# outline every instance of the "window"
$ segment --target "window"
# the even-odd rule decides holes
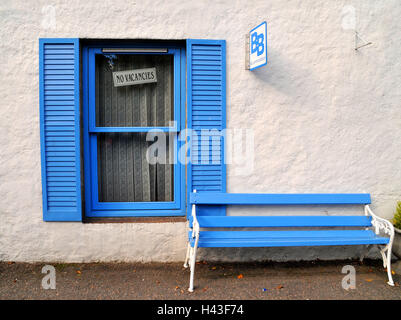
[[[88,47],[83,62],[84,71],[83,75],[84,89],[87,94],[87,101],[84,97],[84,136],[86,217],[183,215],[182,193],[185,189],[182,166],[177,159],[177,152],[179,148],[178,133],[181,123],[181,48],[113,48],[103,47]],[[162,140],[166,148],[150,153],[149,146]]]
[[[44,221],[82,221],[84,215],[92,217],[154,216],[185,215],[185,199],[194,188],[199,192],[226,192],[226,170],[224,158],[224,138],[221,134],[226,124],[226,105],[225,76],[226,65],[224,40],[145,41],[140,45],[132,41],[115,40],[103,41],[72,38],[39,38],[39,76],[40,122],[43,217]],[[159,142],[167,137],[160,137],[159,132],[169,133],[164,152],[155,152],[157,163],[143,161],[149,146],[153,146],[152,135],[157,136],[154,141]],[[189,129],[184,136],[188,140],[189,156],[193,161],[184,166],[176,159],[184,144],[183,137],[177,139],[177,134],[185,129]],[[193,143],[205,130],[220,131],[219,146],[201,137],[201,144]],[[129,71],[128,82],[136,82],[132,70],[142,70],[143,75],[139,76],[136,84],[122,85],[122,74]],[[210,206],[206,214],[224,215],[225,206]],[[154,68],[157,81],[152,81]],[[113,72],[121,78],[112,78]]]

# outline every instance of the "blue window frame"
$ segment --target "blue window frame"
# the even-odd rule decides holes
[[[174,137],[173,145],[175,158],[183,144],[178,138],[178,134],[185,126],[185,52],[184,48],[163,45],[159,47],[167,48],[167,52],[161,52],[151,51],[152,48],[157,48],[157,46],[145,46],[141,45],[129,46],[119,46],[99,43],[98,45],[84,46],[82,51],[83,101],[84,172],[85,180],[85,216],[90,217],[112,217],[135,216],[185,216],[185,167],[177,160],[173,165],[173,191],[174,197],[172,201],[154,202],[111,202],[99,201],[98,153],[97,148],[99,134],[116,133],[145,133],[155,129],[164,132],[172,132]],[[138,52],[123,50],[112,54],[171,55],[173,59],[174,86],[173,91],[173,118],[175,125],[171,127],[101,127],[96,125],[95,62],[97,55],[103,55],[102,48],[122,48],[126,49],[147,48],[150,52]]]

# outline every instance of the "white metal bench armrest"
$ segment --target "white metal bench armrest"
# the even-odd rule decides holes
[[[394,236],[394,228],[391,222],[374,214],[370,208],[369,205],[365,205],[365,215],[373,217],[372,218],[372,226],[374,227],[374,231],[378,236],[380,233],[380,231],[390,236],[390,242],[392,243]]]
[[[365,215],[370,215],[372,218],[372,225],[376,234],[379,235],[381,230],[385,234],[390,236],[389,242],[384,248],[380,250],[383,260],[383,267],[387,269],[388,278],[389,278],[388,284],[394,287],[394,283],[392,278],[391,267],[391,256],[392,246],[394,238],[394,228],[391,222],[374,214],[368,205],[365,205]]]

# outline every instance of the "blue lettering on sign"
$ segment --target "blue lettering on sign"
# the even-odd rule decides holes
[[[252,54],[256,52],[257,52],[257,56],[259,56],[263,54],[264,52],[264,36],[263,34],[259,34],[256,32],[255,32],[251,34],[251,52]]]

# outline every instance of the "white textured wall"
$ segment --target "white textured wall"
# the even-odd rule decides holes
[[[190,38],[227,39],[227,125],[231,128],[252,128],[255,135],[255,155],[254,172],[247,177],[235,175],[235,165],[228,166],[228,192],[370,192],[373,197],[373,207],[380,216],[390,218],[396,201],[401,199],[401,70],[401,5],[399,0],[375,1],[283,1],[184,1],[180,0],[158,1],[28,1],[2,0],[0,4],[0,99],[0,260],[33,261],[181,261],[185,253],[186,223],[116,224],[48,223],[42,221],[39,126],[38,63],[38,37],[49,37],[185,39]],[[202,250],[203,256],[209,259],[327,259],[351,257],[358,253],[355,249],[341,250],[337,248],[292,248],[246,250],[238,249]],[[244,33],[263,20],[268,20],[268,66],[253,72],[244,71]],[[345,5],[353,5],[356,13],[356,28],[363,38],[374,43],[355,53],[353,31],[342,29],[342,10]],[[55,25],[45,18],[53,9],[55,13]]]

